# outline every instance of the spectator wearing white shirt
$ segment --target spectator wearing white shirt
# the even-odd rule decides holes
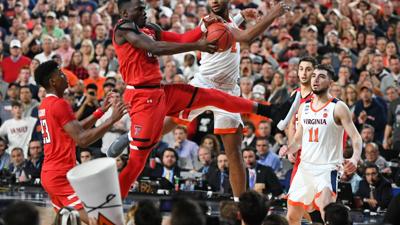
[[[15,101],[11,104],[12,108],[11,110],[13,118],[5,121],[0,128],[0,136],[8,138],[9,144],[9,149],[14,149],[12,148],[18,147],[22,148],[25,158],[29,157],[28,156],[28,150],[29,142],[31,139],[37,120],[37,119],[29,116],[23,118],[22,115],[23,112],[21,104]]]
[[[42,45],[43,52],[35,56],[34,59],[36,59],[41,63],[43,63],[52,59],[53,55],[55,55],[55,53],[53,50],[53,44],[54,40],[51,36],[47,35],[43,36]]]

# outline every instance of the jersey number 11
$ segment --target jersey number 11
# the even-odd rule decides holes
[[[320,141],[318,139],[318,128],[314,129],[313,128],[309,129],[309,142],[316,142]]]

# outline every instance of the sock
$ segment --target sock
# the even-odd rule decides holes
[[[119,180],[120,186],[121,196],[123,199],[127,196],[131,186],[136,180],[144,168],[146,163],[147,159],[151,152],[151,150],[137,150],[131,149],[130,154],[127,165],[126,166],[121,172],[119,175]]]
[[[239,197],[234,196],[234,198],[233,196],[234,202],[239,202]]]
[[[259,115],[270,118],[272,118],[272,105],[267,105],[260,103],[258,103],[257,108],[257,110],[256,114]]]

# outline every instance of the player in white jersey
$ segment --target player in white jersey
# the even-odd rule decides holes
[[[311,80],[311,85],[314,95],[314,97],[301,105],[299,111],[299,123],[293,141],[287,146],[283,146],[280,151],[281,156],[295,152],[302,148],[301,159],[298,170],[293,179],[288,195],[288,220],[290,225],[299,224],[305,211],[320,210],[322,218],[324,218],[324,207],[330,203],[336,201],[337,170],[343,165],[344,171],[351,173],[355,171],[357,163],[360,158],[362,146],[362,140],[352,120],[351,114],[345,103],[334,98],[328,94],[328,90],[334,76],[333,68],[329,65],[317,65],[313,73]],[[343,145],[342,139],[344,130],[352,140],[353,156],[348,160],[343,160]]]
[[[239,42],[248,42],[260,35],[274,20],[284,14],[290,7],[284,3],[278,4],[254,26],[244,31],[240,30],[233,20],[229,15],[229,0],[208,0],[208,5],[211,10],[211,16],[219,16],[230,29],[234,37],[234,41],[231,48],[223,52],[217,52],[213,54],[202,52],[199,71],[194,77],[190,84],[197,87],[217,89],[228,93],[235,96],[240,96],[240,89],[237,83],[240,77],[240,46]],[[214,114],[214,133],[221,135],[222,140],[230,166],[229,178],[235,200],[245,191],[246,185],[245,168],[240,151],[241,147],[243,123],[239,113],[232,113],[213,107],[206,107],[191,111],[187,110],[180,113],[179,119],[191,121],[206,110],[212,110]],[[164,124],[165,127],[174,127],[169,125]]]

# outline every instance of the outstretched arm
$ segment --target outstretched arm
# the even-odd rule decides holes
[[[150,27],[152,29],[156,32],[157,40],[162,41],[180,43],[190,43],[195,42],[201,39],[203,35],[203,33],[207,32],[207,27],[213,23],[220,21],[222,22],[222,19],[221,19],[217,17],[213,17],[207,16],[207,17],[203,18],[199,26],[198,26],[194,29],[186,32],[182,34],[174,32],[166,31],[162,30],[162,29],[159,25],[152,23],[147,24],[146,27]]]
[[[128,42],[137,48],[145,50],[155,55],[170,55],[185,52],[197,50],[209,52],[213,53],[216,49],[215,43],[210,43],[204,40],[194,43],[184,43],[186,44],[169,42],[159,41],[155,41],[151,38],[140,32],[136,25],[132,23],[125,23],[121,25],[116,29],[115,40],[118,44],[122,44]]]
[[[268,28],[276,18],[280,17],[285,11],[289,10],[289,6],[282,2],[281,3],[276,5],[272,11],[263,17],[262,17],[261,21],[254,26],[250,28],[243,31],[239,29],[233,28],[231,28],[231,30],[232,34],[236,41],[241,42],[249,42],[264,32],[264,30]]]
[[[200,27],[201,26],[199,26],[194,29],[189,31],[182,34],[176,33],[175,32],[163,31],[160,32],[160,40],[163,41],[169,42],[184,43],[190,43],[195,42],[201,39],[203,33]]]
[[[85,130],[76,119],[69,122],[63,126],[64,130],[69,134],[80,147],[86,147],[100,138],[111,128],[111,126],[123,116],[125,110],[125,106],[122,102],[118,102],[120,103],[114,104],[114,108],[112,116],[108,119],[101,125],[97,127],[90,129]]]
[[[288,146],[282,146],[280,150],[279,155],[282,157],[288,154],[292,154],[297,152],[300,148],[301,149],[302,142],[303,128],[301,122],[301,113],[303,109],[304,105],[305,104],[301,104],[299,108],[298,115],[299,118],[298,119],[299,122],[294,135],[293,140],[291,140]]]
[[[103,102],[103,105],[95,111],[100,115],[98,116],[96,116],[93,114],[80,121],[79,122],[83,129],[88,129],[94,126],[96,122],[110,107],[111,106],[110,99],[114,94],[112,93],[108,93]]]
[[[344,169],[352,173],[356,170],[358,161],[360,160],[362,149],[362,139],[354,124],[352,120],[352,117],[349,108],[342,102],[340,101],[336,104],[338,104],[335,108],[334,114],[335,116],[335,121],[339,120],[341,125],[343,126],[347,134],[348,134],[352,141],[353,153],[353,155],[349,161],[345,161]],[[348,162],[352,163],[352,165],[348,163]]]

